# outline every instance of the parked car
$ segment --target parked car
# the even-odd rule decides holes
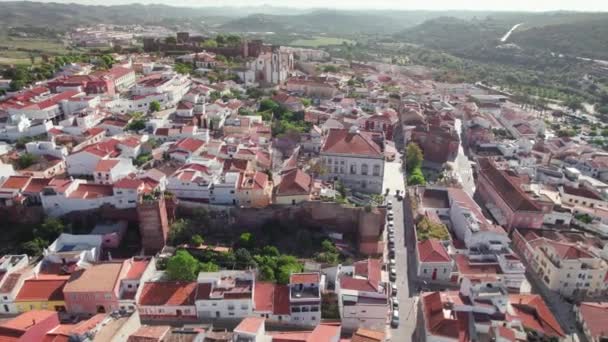
[[[387,207],[387,209],[392,210],[392,202],[390,201],[388,201],[386,205]]]
[[[394,251],[395,246],[394,239],[393,241],[389,240],[388,243],[389,250],[393,250]]]
[[[394,297],[396,297],[398,290],[397,285],[395,283],[391,283],[391,295]]]
[[[391,220],[392,222],[394,218],[392,212],[389,212],[387,215],[387,219],[390,223]]]
[[[394,258],[390,258],[392,259],[389,259],[389,265],[393,267],[394,267],[396,266],[396,262]]]
[[[395,258],[395,253],[394,249],[390,249],[388,254],[390,258]]]
[[[393,328],[397,328],[399,325],[399,311],[397,310],[393,310],[391,320],[391,327]]]
[[[394,234],[395,231],[393,227],[389,227],[388,230],[388,231],[390,234]]]
[[[397,277],[397,275],[396,268],[394,267],[390,267],[389,279],[392,281],[395,281]]]
[[[399,300],[397,298],[393,298],[392,301],[392,305],[393,311],[397,310],[398,312],[399,306]]]

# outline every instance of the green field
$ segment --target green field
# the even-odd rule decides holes
[[[0,36],[0,64],[30,64],[30,53],[37,57],[43,54],[56,55],[69,53],[69,50],[65,48],[62,42],[54,40],[44,39],[22,38],[17,38],[4,36]]]
[[[339,38],[329,37],[315,37],[308,39],[299,39],[291,42],[289,45],[295,46],[310,47],[320,47],[325,46],[340,45],[345,42],[350,44],[355,42],[351,40]]]

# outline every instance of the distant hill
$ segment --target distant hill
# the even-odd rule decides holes
[[[515,31],[512,35],[510,40],[518,45],[531,48],[544,49],[549,50],[553,52],[566,54],[574,56],[599,59],[608,60],[608,14],[604,19],[599,19],[539,27],[535,27],[520,31]]]
[[[113,6],[93,6],[73,4],[43,3],[20,1],[18,2],[0,2],[0,27],[17,26],[23,26],[52,27],[56,29],[66,29],[77,25],[103,23],[112,24],[158,24],[168,20],[183,19],[200,21],[204,18],[216,16],[223,12],[217,10],[213,11],[203,8],[190,8],[159,5],[145,5],[137,4]]]
[[[500,38],[516,24],[523,23],[509,38],[507,42],[516,44],[524,49],[557,52],[578,56],[608,59],[608,13],[547,12],[549,13],[493,13],[484,18],[461,19],[453,17],[442,17],[430,19],[419,25],[405,29],[395,34],[395,38],[401,41],[422,45],[429,48],[444,50],[459,55],[471,55],[483,48],[488,49],[501,44]]]
[[[279,15],[257,14],[252,15],[230,21],[221,26],[220,29],[227,31],[242,32],[274,32],[289,33],[293,32],[302,33],[322,33],[344,35],[348,35],[360,33],[386,33],[391,34],[409,26],[407,22],[402,21],[395,17],[376,14],[353,11],[319,10],[313,12],[299,15]]]

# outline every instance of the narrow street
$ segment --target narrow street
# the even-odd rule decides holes
[[[473,196],[475,189],[475,183],[471,166],[471,162],[468,158],[464,152],[463,144],[462,131],[463,133],[462,121],[459,119],[455,119],[455,128],[458,133],[460,137],[460,143],[458,153],[454,161],[454,167],[460,178],[460,182],[462,185],[465,192],[471,196]]]
[[[408,275],[408,264],[411,252],[406,245],[404,222],[404,202],[399,202],[395,196],[395,190],[400,190],[402,193],[405,189],[404,175],[401,169],[400,155],[394,161],[385,163],[384,185],[384,189],[389,188],[390,193],[387,199],[393,202],[395,237],[395,258],[397,273],[397,278],[396,283],[398,290],[400,325],[395,329],[391,328],[390,331],[391,337],[390,341],[411,341],[416,325],[416,318],[417,314],[416,303],[417,298],[410,296],[410,283]]]

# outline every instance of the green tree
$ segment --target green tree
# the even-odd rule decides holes
[[[184,75],[191,74],[193,71],[193,67],[191,64],[183,63],[176,63],[174,66],[175,73],[176,72],[182,74],[186,74]]]
[[[249,267],[254,267],[256,266],[256,262],[249,251],[244,248],[240,248],[235,251],[235,260],[238,264],[238,267],[246,268]]]
[[[262,253],[264,256],[277,257],[281,254],[279,253],[278,249],[274,246],[264,246],[263,250],[262,248]]]
[[[142,119],[136,119],[132,121],[126,126],[127,131],[128,130],[137,132],[142,130],[145,129],[146,125],[144,120]]]
[[[279,270],[277,276],[276,274],[276,279],[279,284],[289,284],[289,282],[291,274],[301,272],[302,268],[300,264],[294,263],[288,263],[290,264],[285,264],[279,267]]]
[[[216,264],[212,262],[207,262],[205,263],[200,263],[198,271],[201,272],[218,272],[220,269],[220,267]]]
[[[270,99],[265,99],[260,102],[259,110],[262,111],[269,111],[273,112],[273,113],[278,111],[280,106],[274,101]]]
[[[169,279],[179,281],[194,281],[197,279],[199,268],[199,264],[198,260],[194,258],[191,254],[184,250],[178,250],[174,256],[169,259],[166,270]]]
[[[301,101],[304,107],[308,107],[312,105],[312,101],[310,99],[306,98],[302,98]]]
[[[274,271],[270,266],[266,265],[265,265],[260,268],[259,275],[260,280],[265,281],[275,282],[276,280],[275,276]]]
[[[414,169],[413,169],[411,173],[410,173],[407,181],[408,185],[425,185],[426,181],[424,176],[420,168],[419,167]]]
[[[33,239],[33,240],[25,242],[20,246],[22,251],[26,254],[30,256],[37,256],[41,255],[44,249],[49,245],[48,241],[45,240],[39,237],[37,237]]]
[[[566,100],[565,106],[573,111],[576,111],[584,109],[580,100],[575,98],[572,98],[567,101]]]
[[[38,157],[32,154],[28,153],[23,153],[19,158],[17,163],[19,168],[22,169],[28,168],[30,166],[36,163],[38,159]]]
[[[160,103],[157,101],[155,100],[150,103],[149,108],[151,112],[156,112],[160,111],[161,107]]]
[[[195,246],[199,246],[204,244],[204,240],[201,235],[197,234],[194,234],[191,239],[191,243]]]
[[[217,42],[215,40],[211,39],[207,40],[202,43],[202,47],[205,48],[217,48],[218,46]]]
[[[405,158],[406,168],[409,173],[413,170],[422,166],[423,158],[423,153],[420,147],[415,143],[409,143],[406,148],[406,154]]]
[[[246,232],[240,235],[238,244],[240,247],[249,249],[253,248],[254,244],[254,241],[252,233]]]
[[[191,221],[183,219],[178,219],[172,223],[170,228],[169,235],[168,239],[172,245],[178,245],[188,241],[190,241],[191,231]]]

